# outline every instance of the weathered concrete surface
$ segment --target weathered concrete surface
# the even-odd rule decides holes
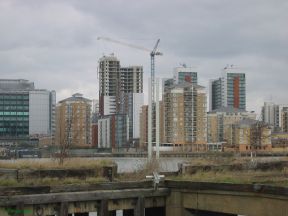
[[[50,194],[49,198],[36,195],[25,195],[17,196],[17,199],[8,199],[10,204],[5,206],[14,206],[20,203],[24,206],[25,211],[31,212],[31,216],[37,215],[36,213],[42,213],[38,215],[54,215],[56,214],[65,215],[74,213],[93,212],[99,212],[100,215],[108,215],[109,212],[121,209],[127,209],[125,210],[134,209],[135,215],[144,216],[144,208],[165,207],[165,197],[169,194],[167,189],[162,189],[156,192],[152,189],[141,189],[137,191],[134,189],[127,191],[123,190],[119,191],[105,191],[103,195],[103,191],[91,192],[81,192],[73,192],[73,195],[68,193],[62,194],[64,193],[56,194]],[[3,216],[9,215],[5,209],[0,207],[0,215]],[[19,211],[18,207],[13,209]],[[83,193],[85,194],[83,198]]]
[[[44,193],[47,188],[42,188],[38,191],[32,187],[30,193],[28,189],[10,188],[12,192],[8,190],[1,192],[0,199],[0,215],[9,216],[3,207],[8,207],[18,208],[15,210],[23,210],[30,211],[32,214],[24,214],[31,216],[43,211],[43,215],[53,215],[63,213],[64,215],[74,213],[98,212],[102,215],[113,214],[114,210],[124,209],[126,213],[144,216],[144,208],[150,208],[148,212],[152,212],[154,208],[159,210],[159,212],[166,212],[166,216],[182,216],[195,215],[192,210],[209,211],[236,215],[263,216],[288,216],[288,188],[258,185],[240,184],[234,184],[180,181],[166,181],[162,183],[157,191],[153,190],[151,182],[133,182],[105,184],[86,186],[67,186],[50,189],[50,192]],[[162,210],[157,207],[165,207],[165,211]]]
[[[130,199],[113,200],[109,200],[109,210],[120,210],[118,209],[125,210],[134,209],[137,203],[137,199],[133,198],[128,198]],[[144,204],[145,208],[162,207],[164,207],[166,198],[164,197],[146,197],[144,200]]]
[[[1,186],[0,189],[0,196],[24,195],[31,194],[40,194],[55,193],[72,192],[87,191],[106,190],[110,190],[133,189],[141,188],[142,189],[147,188],[147,189],[152,187],[153,185],[151,181],[145,180],[144,181],[130,182],[116,182],[108,183],[86,184],[82,185],[82,184],[67,185],[45,186],[21,186],[13,187]],[[164,186],[163,182],[159,185],[164,188]]]
[[[171,189],[171,193],[170,197],[177,197],[177,201],[182,200],[182,207],[185,209],[192,209],[208,211],[228,213],[237,215],[262,216],[288,216],[288,188],[274,187],[271,186],[238,184],[225,184],[185,182],[176,182],[171,181],[166,183],[166,186]],[[179,209],[179,202],[175,209]]]
[[[9,187],[1,186],[0,189],[0,196],[14,196],[24,194],[46,194],[51,192],[51,190],[50,186],[39,186],[21,187]]]
[[[107,178],[111,181],[113,180],[116,175],[117,177],[117,165],[108,165],[110,166],[106,166],[95,168],[77,168],[79,169],[72,168],[67,168],[59,169],[61,168],[49,169],[6,169],[0,168],[0,179],[14,179],[20,181],[23,179],[27,179],[44,178],[48,177],[49,178],[65,178],[70,177],[84,179],[88,177],[103,177]]]
[[[134,210],[134,212],[135,216],[145,216],[145,203],[144,199],[145,200],[143,196],[141,194],[137,199],[136,206]]]
[[[172,192],[170,196],[167,197],[166,202],[166,216],[172,216],[177,215],[182,216],[184,212],[183,205],[183,197],[181,192],[179,191],[174,191],[176,192]]]
[[[288,199],[284,199],[283,197],[275,196],[263,197],[258,195],[247,193],[243,194],[233,192],[229,193],[218,193],[214,191],[202,191],[201,193],[194,191],[196,192],[187,192],[183,193],[183,207],[189,209],[196,209],[209,211],[220,212],[253,216],[276,216],[287,216],[288,210]]]
[[[0,206],[11,206],[19,204],[17,203],[22,203],[25,205],[46,204],[50,203],[65,202],[69,202],[99,200],[108,199],[106,200],[121,199],[137,197],[157,197],[166,196],[170,193],[169,189],[165,188],[161,188],[156,191],[153,189],[131,189],[115,190],[111,191],[107,190],[89,191],[81,192],[74,192],[56,193],[42,194],[24,195],[10,196],[0,197]]]
[[[281,196],[288,197],[288,188],[286,187],[281,187],[265,185],[257,184],[241,184],[221,183],[203,182],[181,181],[173,181],[167,180],[169,181],[165,181],[165,187],[169,188],[172,190],[180,190],[184,189],[189,190],[203,191],[207,190],[216,191],[229,191],[242,192],[246,192],[264,194],[278,195]]]
[[[0,179],[17,179],[18,174],[18,170],[16,169],[8,169],[0,168]]]

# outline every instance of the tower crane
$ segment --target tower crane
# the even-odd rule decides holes
[[[157,51],[158,46],[160,41],[160,39],[157,40],[155,45],[154,46],[153,50],[148,49],[140,46],[124,42],[109,38],[110,37],[99,37],[97,39],[99,40],[103,40],[123,45],[129,47],[145,51],[150,52],[151,64],[151,79],[150,84],[151,88],[149,97],[148,118],[148,159],[152,159],[152,142],[153,120],[153,116],[152,112],[156,109],[156,124],[159,127],[159,107],[155,106],[155,56],[159,55],[163,55],[161,52]],[[159,158],[159,128],[158,129],[156,125],[156,157]]]

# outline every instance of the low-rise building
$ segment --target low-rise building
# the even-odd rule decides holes
[[[288,133],[288,107],[285,107],[281,113],[281,117],[282,121],[281,122],[281,126],[282,132],[287,133]]]
[[[288,122],[288,105],[278,104],[276,104],[272,102],[264,102],[264,106],[262,108],[262,119],[263,121],[271,126],[274,132],[288,132],[288,126],[287,128]]]
[[[56,145],[62,145],[64,144],[68,146],[91,146],[91,100],[84,98],[82,94],[77,93],[68,98],[61,101],[57,104],[56,113]]]
[[[247,111],[231,107],[222,107],[207,113],[207,135],[208,143],[216,143],[225,142],[229,144],[232,144],[231,135],[231,125],[243,119],[256,119],[256,113],[254,112],[247,112]]]
[[[286,132],[274,132],[273,134],[272,132],[271,139],[273,150],[274,151],[279,152],[284,151],[288,151],[288,133]]]
[[[262,122],[256,120],[250,119],[244,119],[232,125],[232,139],[233,147],[241,152],[250,151],[271,151],[272,149],[271,136],[271,128],[266,124]]]
[[[128,144],[129,134],[129,119],[127,115],[128,114],[112,114],[114,115],[109,115],[103,116],[98,119],[98,140],[97,147],[100,148],[110,148],[114,149],[129,148],[129,142]]]

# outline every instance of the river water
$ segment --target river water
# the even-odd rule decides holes
[[[144,168],[145,164],[147,163],[147,159],[145,158],[130,158],[122,157],[124,158],[116,157],[104,157],[106,158],[101,157],[93,158],[90,157],[86,159],[88,160],[92,160],[90,159],[97,160],[101,160],[106,159],[114,161],[118,166],[118,173],[132,172]],[[186,161],[187,160],[191,160],[191,158],[188,159],[184,158],[161,158],[159,159],[160,165],[160,171],[167,172],[174,172],[178,171],[178,164]],[[24,159],[20,158],[22,159],[12,160],[0,160],[1,162],[8,163],[13,163],[17,161],[22,160],[35,161],[35,163],[40,162],[50,161],[55,159],[45,158],[26,158]],[[85,158],[81,158],[81,160],[83,159]]]
[[[95,157],[83,158],[82,156],[81,160],[104,160],[106,159],[114,161],[118,166],[118,173],[132,172],[144,168],[144,167],[147,162],[147,158],[142,158],[130,157],[132,158],[124,157]],[[164,157],[166,158],[161,158],[159,159],[160,163],[160,171],[167,172],[174,172],[178,171],[178,164],[187,161],[193,162],[193,159],[198,159],[196,158],[180,158]],[[12,160],[0,160],[1,163],[13,163],[16,161],[26,160],[31,161],[35,161],[35,163],[40,162],[50,161],[56,159],[48,158],[20,158],[22,159]],[[262,158],[256,158],[257,161],[260,162],[276,161],[281,159],[281,157],[264,157]]]
[[[108,158],[116,162],[118,166],[118,171],[119,173],[128,172],[132,172],[136,170],[142,169],[145,165],[147,163],[147,159],[145,158]],[[160,160],[159,158],[160,164],[160,171],[169,172],[173,172],[178,171],[178,164],[187,160],[184,158],[161,158]]]

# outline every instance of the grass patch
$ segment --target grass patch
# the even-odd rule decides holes
[[[49,159],[46,161],[40,161],[25,159],[10,161],[0,161],[0,168],[15,169],[61,169],[65,168],[69,169],[73,168],[78,169],[85,168],[89,169],[90,168],[97,168],[110,165],[116,165],[114,164],[116,163],[111,160],[106,159],[100,160],[96,160],[81,158],[66,158],[63,165],[59,165],[58,161],[54,159]]]
[[[209,165],[220,165],[218,166],[225,165],[242,164],[246,164],[251,162],[251,157],[242,157],[233,155],[229,155],[224,157],[218,154],[212,155],[214,154],[212,154],[205,157],[199,158],[193,158],[186,162],[188,163],[188,164],[196,166]],[[281,160],[282,161],[288,161],[288,157],[274,158],[268,157],[260,158],[254,157],[253,160],[254,161],[257,163],[264,162],[273,162]]]
[[[19,184],[16,179],[0,179],[0,186],[18,186]]]
[[[37,170],[62,169],[76,169],[81,170],[88,169],[99,170],[99,173],[102,173],[101,169],[105,166],[117,165],[111,160],[106,159],[102,160],[96,160],[81,158],[69,158],[65,160],[63,165],[59,165],[58,160],[51,160],[39,161],[31,159],[25,159],[10,161],[0,161],[0,168],[13,169],[28,169],[33,171]],[[0,177],[0,186],[25,186],[48,185],[54,185],[77,184],[90,184],[102,182],[107,182],[108,180],[103,177],[99,177],[97,173],[96,175],[84,176],[78,176],[76,175],[71,177],[59,176],[59,178],[52,177],[43,177],[41,178],[37,176],[24,176],[23,179],[17,181],[16,179],[10,178],[5,179]]]
[[[230,171],[207,171],[209,172],[200,171],[194,174],[190,175],[185,175],[172,177],[168,177],[165,179],[176,180],[181,180],[197,182],[209,182],[224,183],[245,184],[249,184],[256,183],[268,185],[274,185],[288,187],[288,177],[287,170],[286,168],[281,171],[277,170],[263,171],[236,171],[238,172]]]
[[[53,186],[59,185],[78,184],[84,184],[82,185],[89,184],[95,184],[99,183],[108,182],[108,179],[107,179],[103,177],[91,177],[84,179],[74,178],[68,177],[70,178],[62,178],[64,179],[56,178],[51,178],[45,177],[47,178],[35,179],[27,179],[17,182],[16,180],[12,179],[0,179],[0,186],[46,186],[44,185]]]

